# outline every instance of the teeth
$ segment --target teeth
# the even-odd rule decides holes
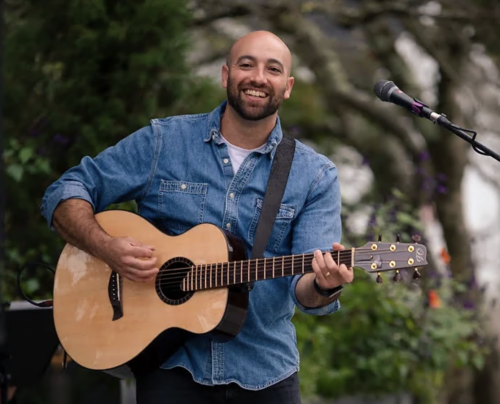
[[[262,92],[253,90],[245,90],[245,94],[253,96],[262,97],[260,98],[265,98],[266,96],[266,94]]]

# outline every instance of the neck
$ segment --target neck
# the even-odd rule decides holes
[[[276,124],[277,113],[274,114],[266,118],[256,121],[247,120],[243,118],[228,104],[227,104],[225,112],[221,120],[221,131],[224,137],[233,145],[246,149],[253,149],[261,146],[268,141],[269,136]]]
[[[187,291],[191,291],[215,288],[224,286],[239,285],[248,282],[285,277],[300,274],[313,273],[312,262],[315,253],[302,254],[278,257],[262,258],[248,260],[205,264],[192,266],[187,276],[182,282],[182,290]],[[354,266],[353,258],[355,249],[332,252],[335,258],[340,264],[344,264],[348,266]]]

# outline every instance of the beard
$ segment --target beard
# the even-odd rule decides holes
[[[242,98],[242,93],[239,88],[239,86],[232,81],[230,74],[228,75],[227,94],[228,104],[244,119],[252,121],[256,121],[261,120],[276,113],[284,100],[284,94],[287,88],[283,88],[280,94],[275,94],[273,88],[260,85],[250,81],[249,85],[255,89],[264,91],[268,94],[266,103],[258,103],[262,105],[251,105],[251,102]]]

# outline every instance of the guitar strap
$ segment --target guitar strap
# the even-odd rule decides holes
[[[267,246],[286,186],[295,150],[295,140],[284,135],[278,146],[274,157],[268,182],[266,188],[263,204],[256,231],[251,255],[251,259],[263,257],[265,250]]]

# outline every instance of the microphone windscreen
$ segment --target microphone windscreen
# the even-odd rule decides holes
[[[391,81],[382,80],[378,82],[377,82],[374,87],[374,92],[377,97],[383,101],[389,101],[389,93],[391,89],[395,87],[395,84]]]

